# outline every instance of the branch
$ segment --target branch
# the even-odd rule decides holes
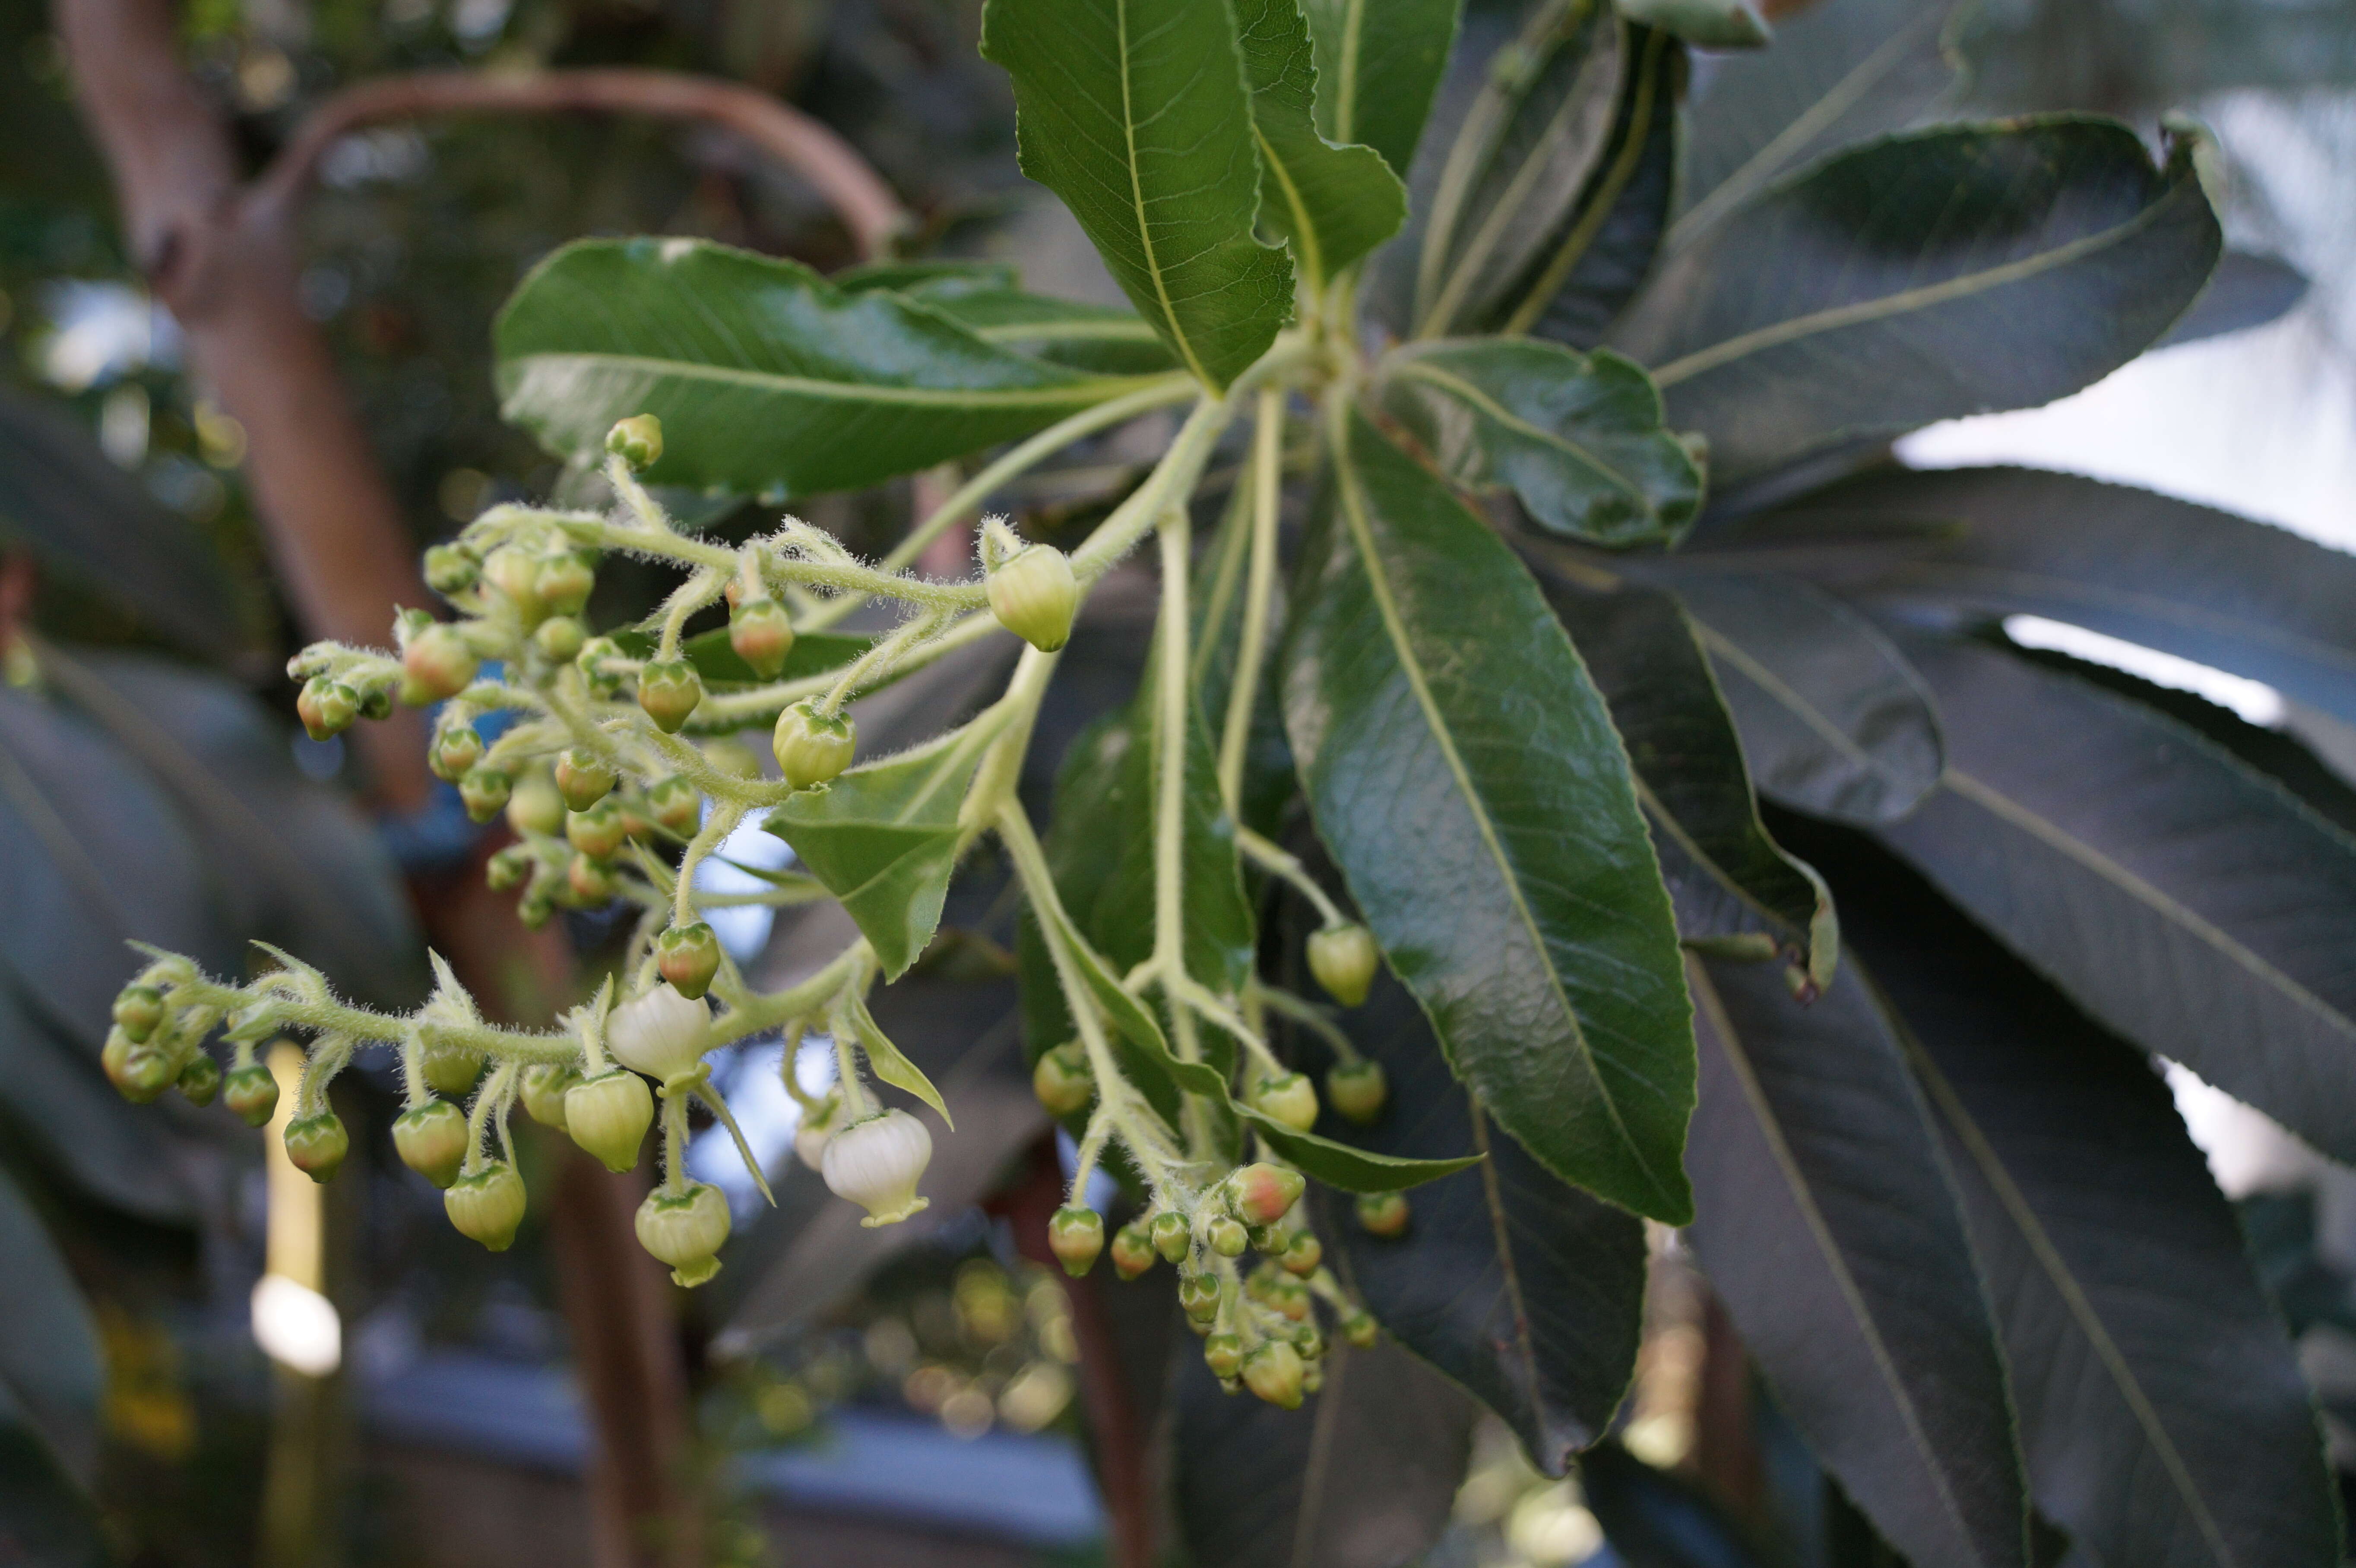
[[[912,226],[912,219],[888,187],[860,155],[829,127],[754,88],[712,78],[655,69],[617,68],[509,73],[448,70],[389,76],[362,82],[333,95],[306,116],[245,198],[254,215],[269,222],[290,210],[312,178],[326,150],[340,138],[366,125],[442,114],[483,113],[527,114],[574,110],[635,113],[717,124],[736,134],[815,187],[850,229],[865,257],[882,258]]]

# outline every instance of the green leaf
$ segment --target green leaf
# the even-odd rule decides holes
[[[1762,823],[1740,741],[1694,628],[1671,595],[1550,556],[1556,570],[1540,571],[1547,600],[1584,658],[1629,753],[1685,937],[1723,936],[1765,926],[1787,950],[1803,955],[1809,977],[1821,989],[1830,983],[1837,960],[1840,929],[1830,895],[1815,870],[1779,846]]]
[[[1407,176],[1455,37],[1462,0],[1301,0],[1312,32],[1320,85],[1316,105],[1316,128],[1330,143],[1372,145],[1401,179]]]
[[[824,787],[796,792],[768,815],[767,827],[788,842],[802,863],[842,904],[877,955],[888,981],[904,973],[928,944],[939,921],[960,837],[958,814],[991,736],[959,729],[910,752],[848,770]]]
[[[955,1125],[946,1101],[926,1074],[883,1031],[862,996],[852,995],[849,1001],[849,1012],[859,1037],[858,1041],[877,1078],[913,1095],[940,1115],[952,1132]]]
[[[0,1106],[5,1109],[8,1136],[20,1148],[91,1198],[150,1221],[182,1225],[195,1221],[197,1205],[178,1162],[187,1152],[152,1113],[125,1102],[101,1073],[93,1046],[74,1044],[37,1019],[9,984],[0,983]]]
[[[1684,1223],[1692,1201],[1679,1160],[1692,1101],[1693,1045],[1672,912],[1637,805],[1626,757],[1600,697],[1525,568],[1443,485],[1354,414],[1337,433],[1336,472],[1300,570],[1284,676],[1288,727],[1318,828],[1393,965],[1429,1011],[1454,1068],[1505,1126],[1559,1177],[1665,1222]]]
[[[2246,0],[2140,0],[2136,5],[2085,7],[2067,0],[2028,0],[1998,6],[1974,5],[1964,18],[1959,46],[1971,69],[1975,100],[2005,108],[2098,107],[2112,112],[2159,112],[2235,89],[2340,88],[2356,73],[2356,15],[2330,0],[2271,5]]]
[[[1169,348],[1151,325],[1130,311],[1009,291],[979,291],[950,297],[926,296],[926,303],[991,345],[1061,365],[1104,374],[1136,375],[1168,371],[1177,365]]]
[[[1979,1285],[1963,1213],[1928,1108],[1864,981],[1850,965],[1813,1006],[1796,1002],[1774,965],[1695,962],[1694,987],[1702,1045],[1701,1091],[1689,1154],[1698,1215],[1689,1233],[1701,1264],[1789,1417],[1850,1497],[1917,1568],[2024,1564],[2028,1504],[1996,1329]]]
[[[0,1318],[8,1328],[0,1338],[0,1396],[24,1415],[63,1468],[86,1488],[94,1477],[100,1442],[100,1404],[104,1381],[97,1328],[80,1291],[37,1214],[12,1180],[0,1174],[0,1256],[8,1260],[0,1273]]]
[[[2047,616],[2266,682],[2298,700],[2356,722],[2356,559],[2273,527],[2151,492],[2057,473],[1989,467],[1938,471],[1885,470],[1824,489],[1744,528],[1739,546],[1848,594],[1910,609]]]
[[[2093,1561],[2175,1568],[2329,1566],[2341,1560],[2333,1491],[2310,1395],[2279,1315],[2254,1274],[2235,1219],[2147,1059],[2100,1028],[1915,879],[1853,840],[1846,856],[1827,844],[1819,855],[1857,918],[1860,951],[1911,1033],[1906,1042],[1943,1129],[2005,1346],[2035,1500]]]
[[[1808,585],[1792,579],[1719,571],[1693,557],[1690,564],[1662,571],[1658,579],[1676,590],[1709,653],[1740,734],[1752,779],[1768,797],[1815,813],[1869,824],[1902,818],[1938,781],[1944,755],[1936,710],[1923,684],[1900,652],[1863,616]]]
[[[29,1416],[0,1384],[0,1551],[8,1562],[38,1564],[43,1568],[103,1568],[117,1562],[96,1507],[65,1469]]]
[[[859,487],[1023,435],[1134,388],[1135,381],[1084,375],[988,345],[926,305],[880,289],[847,294],[801,265],[693,240],[581,240],[560,250],[530,272],[500,313],[495,333],[503,413],[563,456],[596,460],[612,422],[631,413],[654,412],[664,421],[665,455],[648,473],[653,482],[792,495]]]
[[[1579,1472],[1580,1491],[1617,1558],[1640,1568],[1761,1568],[1772,1560],[1761,1557],[1751,1530],[1733,1520],[1703,1487],[1679,1474],[1638,1460],[1616,1440],[1597,1445],[1581,1456]]]
[[[1611,335],[1612,344],[1653,368],[1675,424],[1708,436],[1714,481],[1720,489],[1823,450],[1952,417],[2041,403],[2095,381],[2161,336],[2200,293],[2222,247],[2218,222],[2194,168],[2196,138],[2179,137],[2160,169],[2128,126],[2091,118],[2058,117],[1897,134],[1842,154],[1750,203],[1669,261]]]
[[[1317,289],[1396,233],[1406,218],[1406,189],[1377,152],[1365,145],[1338,146],[1321,136],[1312,120],[1319,82],[1308,28],[1297,0],[1234,0],[1237,37],[1261,162],[1263,209],[1275,228],[1290,240],[1301,273]]]
[[[1991,650],[1925,640],[1907,648],[1940,701],[1950,750],[1944,783],[1907,821],[1884,827],[1879,836],[1979,922],[2103,1023],[2268,1114],[2335,1158],[2356,1158],[2356,841],[2192,732],[2139,706]]]
[[[977,293],[1013,291],[1020,289],[1019,271],[1011,263],[1000,261],[940,259],[855,265],[830,274],[826,281],[846,293],[884,290],[923,298],[930,302],[952,300]]]
[[[990,0],[984,10],[982,51],[1014,79],[1022,171],[1062,197],[1139,311],[1165,338],[1183,366],[1213,389],[1222,389],[1265,351],[1291,312],[1291,265],[1284,254],[1252,237],[1261,174],[1227,0]]]
[[[2308,296],[2312,283],[2307,275],[2279,258],[2231,250],[2224,252],[2204,292],[2154,347],[2160,348],[2249,329],[2278,320]]]
[[[1660,398],[1639,366],[1608,350],[1588,357],[1547,342],[1455,338],[1411,345],[1382,360],[1376,395],[1382,409],[1404,427],[1456,484],[1472,490],[1511,488],[1537,523],[1557,533],[1609,547],[1676,540],[1699,507],[1703,477],[1682,445],[1663,425]]]

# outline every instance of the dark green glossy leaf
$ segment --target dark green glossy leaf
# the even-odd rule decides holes
[[[1167,371],[1177,366],[1169,347],[1150,324],[1130,311],[1009,291],[979,291],[949,297],[925,295],[926,304],[966,326],[987,344],[1058,364],[1104,374],[1132,375]]]
[[[1980,1288],[1963,1213],[1926,1105],[1868,987],[1850,965],[1812,1007],[1796,1002],[1774,965],[1696,962],[1694,987],[1703,1046],[1700,1097],[1689,1155],[1698,1213],[1690,1235],[1704,1269],[1808,1447],[1916,1568],[2025,1563],[2027,1502],[1996,1330]]]
[[[1814,870],[1779,847],[1761,822],[1740,741],[1693,628],[1670,594],[1562,561],[1541,576],[1548,602],[1585,659],[1629,752],[1684,935],[1689,940],[1766,927],[1788,951],[1800,955],[1818,988],[1829,984],[1838,958],[1838,923],[1829,894]]]
[[[1312,30],[1320,85],[1316,105],[1316,129],[1335,144],[1361,144],[1374,147],[1400,177],[1406,178],[1455,37],[1462,0],[1301,0]]]
[[[878,1079],[916,1097],[940,1115],[954,1133],[954,1120],[944,1098],[922,1069],[890,1039],[870,1011],[863,998],[853,995],[849,1003],[850,1016],[858,1035],[858,1042]]]
[[[1785,176],[1835,151],[1906,126],[1933,112],[1953,96],[1956,74],[1948,32],[1956,0],[1822,0],[1780,19],[1772,48],[1718,60],[1690,112],[1686,184],[1668,246],[1681,250]]]
[[[0,1256],[8,1260],[0,1272],[0,1319],[8,1328],[0,1338],[0,1394],[27,1419],[65,1470],[85,1488],[96,1468],[100,1439],[100,1403],[104,1383],[97,1327],[77,1285],[29,1202],[5,1175],[0,1175]]]
[[[1582,1456],[1579,1474],[1583,1497],[1603,1531],[1613,1554],[1630,1568],[1760,1568],[1766,1560],[1746,1531],[1695,1483],[1637,1459],[1616,1442],[1601,1445]]]
[[[93,1046],[74,1044],[36,1017],[9,984],[0,984],[0,1101],[11,1139],[91,1197],[145,1220],[181,1224],[196,1218],[196,1200],[178,1168],[177,1140],[155,1111],[131,1105],[103,1079]]]
[[[1462,1392],[1392,1345],[1357,1351],[1334,1338],[1325,1363],[1325,1386],[1296,1411],[1282,1411],[1247,1393],[1225,1394],[1187,1335],[1180,1335],[1173,1445],[1173,1501],[1178,1530],[1194,1562],[1226,1568],[1395,1568],[1416,1558],[1443,1529],[1468,1458],[1474,1406]]]
[[[503,413],[564,456],[594,458],[616,419],[652,411],[664,421],[665,453],[649,478],[678,485],[795,495],[865,485],[1020,436],[1133,388],[1132,381],[1088,376],[985,344],[939,313],[883,289],[846,294],[801,265],[692,240],[582,240],[561,249],[530,274],[501,312],[495,333]]]
[[[1183,365],[1211,388],[1222,389],[1261,355],[1291,313],[1292,269],[1283,251],[1261,245],[1253,236],[1261,176],[1232,17],[1225,0],[989,0],[983,19],[982,51],[1014,79],[1022,170],[1064,199],[1139,311],[1166,339]]]
[[[1019,290],[1019,272],[1012,264],[1001,261],[938,259],[856,265],[829,274],[827,282],[846,293],[884,290],[917,296],[931,301],[953,299],[970,294]]]
[[[2083,5],[2072,0],[2027,0],[2023,3],[1972,6],[1962,29],[1961,48],[1971,68],[1974,99],[2004,109],[2094,108],[2111,112],[2167,112],[2203,97],[2238,89],[2341,88],[2356,74],[2356,15],[2331,0],[2254,3],[2250,0],[2141,0],[2134,5]]]
[[[1904,656],[1863,616],[1796,579],[1715,571],[1698,562],[1660,573],[1684,603],[1713,660],[1756,784],[1770,798],[1822,815],[1869,823],[1898,819],[1912,809],[1939,778],[1944,755],[1935,706]]]
[[[2277,258],[2229,250],[2222,256],[2206,288],[2190,308],[2154,347],[2165,347],[2245,330],[2280,319],[2307,296],[2311,281],[2296,268]]]
[[[218,552],[190,521],[159,506],[132,476],[108,460],[85,431],[64,414],[12,390],[0,392],[0,542],[21,544],[59,574],[133,611],[144,624],[188,652],[226,664],[255,651],[234,610],[240,594]]]
[[[1345,1202],[1314,1200],[1328,1259],[1392,1337],[1488,1404],[1512,1426],[1537,1467],[1555,1476],[1606,1429],[1632,1376],[1641,1328],[1647,1255],[1641,1221],[1560,1181],[1482,1114],[1451,1075],[1421,1008],[1402,986],[1384,973],[1365,1003],[1339,1016],[1355,1047],[1384,1068],[1389,1092],[1387,1107],[1376,1124],[1348,1135],[1371,1148],[1405,1157],[1439,1157],[1474,1147],[1489,1157],[1478,1167],[1417,1189],[1408,1232],[1393,1239],[1365,1232]],[[1316,1051],[1315,1036],[1295,1031],[1303,1051]]]
[[[1364,145],[1338,146],[1321,136],[1312,120],[1319,85],[1309,31],[1298,0],[1234,0],[1237,37],[1261,161],[1263,211],[1290,242],[1305,280],[1318,289],[1398,231],[1406,216],[1406,189],[1377,152]]]
[[[990,737],[958,730],[908,752],[852,768],[822,788],[796,792],[768,815],[767,828],[786,839],[804,866],[836,896],[876,952],[887,980],[898,977],[924,950],[938,923],[959,842],[959,812]]]
[[[1888,137],[1842,154],[1743,208],[1669,261],[1612,334],[1612,343],[1653,368],[1675,423],[1709,437],[1713,481],[1722,487],[1830,447],[1955,416],[2041,403],[2086,385],[2135,356],[2169,329],[2201,291],[2222,246],[2217,220],[2194,168],[2195,140],[2179,136],[2160,169],[2128,126],[2088,118],[2062,117],[1992,125],[1952,126]]]
[[[1944,1131],[2005,1341],[2024,1449],[2039,1508],[2070,1531],[2088,1560],[2164,1568],[2321,1568],[2340,1561],[2338,1523],[2314,1408],[2279,1316],[2254,1275],[2234,1218],[2148,1060],[2091,1021],[1913,877],[1861,846],[1843,855],[1827,843],[1823,856],[1864,939],[1858,948],[1913,1037],[1908,1043]]]
[[[1941,702],[1950,752],[1944,781],[1909,820],[1882,828],[1881,838],[2097,1019],[2264,1111],[2336,1158],[2356,1158],[2356,841],[2190,731],[2135,704],[1992,650],[1928,640],[1907,648]]]
[[[1691,1200],[1679,1160],[1692,1101],[1693,1044],[1671,910],[1639,811],[1625,753],[1591,682],[1525,568],[1443,485],[1355,414],[1341,430],[1336,471],[1299,572],[1285,677],[1287,723],[1317,827],[1394,967],[1430,1012],[1454,1067],[1502,1124],[1558,1175],[1640,1213],[1683,1223]]]
[[[1608,350],[1588,357],[1547,342],[1458,338],[1414,344],[1384,358],[1377,393],[1382,410],[1398,421],[1456,484],[1471,489],[1511,488],[1536,522],[1554,532],[1607,547],[1674,540],[1691,521],[1701,501],[1702,475],[1676,437],[1663,427],[1660,399],[1640,367]]]
[[[1885,470],[1821,490],[1746,529],[1742,541],[1851,597],[1873,597],[1907,608],[2044,615],[2264,681],[2309,705],[2356,721],[2356,559],[2276,528],[2141,489],[2026,468],[1923,471]]]

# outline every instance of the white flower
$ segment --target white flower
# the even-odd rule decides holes
[[[614,1009],[606,1023],[606,1044],[612,1055],[625,1065],[662,1082],[693,1070],[711,1045],[711,1014],[702,1000],[689,1000],[666,983]]]
[[[795,1147],[798,1157],[810,1170],[822,1173],[824,1153],[834,1134],[841,1128],[845,1119],[845,1103],[839,1091],[830,1093],[819,1104],[805,1113],[795,1135]]]
[[[825,1147],[821,1171],[829,1188],[839,1196],[861,1204],[871,1211],[862,1225],[872,1228],[900,1221],[928,1206],[928,1200],[916,1195],[916,1189],[931,1157],[931,1138],[923,1125],[905,1112],[895,1109],[854,1124],[834,1135]]]

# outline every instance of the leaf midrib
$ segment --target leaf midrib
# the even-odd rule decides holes
[[[1140,171],[1129,34],[1130,0],[1114,0],[1121,100],[1122,129],[1137,234],[1141,251],[1172,341],[1177,346],[1190,371],[1207,386],[1217,385],[1202,363],[1188,335],[1181,327],[1154,246]]]
[[[1150,375],[1074,379],[1034,388],[986,389],[907,387],[867,382],[836,381],[623,353],[552,351],[517,355],[508,363],[528,365],[552,363],[610,364],[679,379],[727,382],[777,393],[832,401],[898,404],[914,407],[1001,408],[1095,404],[1138,389],[1159,378]]]
[[[1429,381],[1480,411],[1498,424],[1558,451],[1601,475],[1636,501],[1648,517],[1658,517],[1637,483],[1584,446],[1522,419],[1487,395],[1477,385],[1431,365],[1428,359],[1412,357],[1404,359],[1393,374]]]
[[[1854,764],[1895,784],[1900,782],[1897,772],[1852,742],[1847,733],[1769,667],[1695,614],[1688,614],[1700,638],[1712,654],[1724,658],[1751,681]]]

